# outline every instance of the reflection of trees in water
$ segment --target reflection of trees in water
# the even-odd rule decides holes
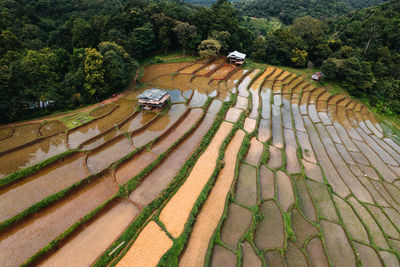
[[[58,135],[53,137],[47,138],[33,145],[8,153],[5,155],[0,156],[0,177],[11,173],[25,167],[31,166],[37,163],[59,154],[67,150],[62,133]]]

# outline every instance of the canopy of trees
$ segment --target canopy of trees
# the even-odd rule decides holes
[[[340,0],[336,1],[328,0],[321,0],[317,1],[309,0],[250,0],[246,1],[241,1],[235,2],[235,6],[239,9],[242,14],[247,16],[263,18],[275,17],[279,18],[282,22],[288,25],[292,23],[297,18],[305,16],[311,16],[320,19],[325,19],[339,16],[345,14],[354,9],[372,6],[383,2],[386,0]]]
[[[240,24],[241,18],[227,0],[220,0],[210,8],[189,6],[178,2],[137,0],[128,1],[124,0],[46,1],[13,0],[0,2],[0,93],[3,97],[0,101],[0,121],[4,122],[22,118],[26,114],[35,115],[33,110],[26,112],[34,102],[51,100],[55,102],[53,109],[68,109],[101,100],[115,93],[125,89],[133,78],[138,67],[137,61],[157,52],[167,52],[172,48],[180,47],[185,51],[196,52],[201,42],[209,37],[217,42],[216,53],[236,49],[250,53],[253,37],[253,33]]]
[[[322,69],[329,79],[338,81],[353,95],[364,98],[382,111],[400,113],[400,1],[396,0],[336,17],[352,8],[365,6],[359,1],[353,0],[333,1],[323,0],[318,2],[306,0],[288,1],[263,0],[256,9],[261,13],[281,18],[288,26],[274,26],[263,30],[261,24],[250,28],[249,17],[243,18],[228,0],[219,0],[210,7],[189,5],[179,1],[137,0],[122,0],[48,1],[16,0],[10,1],[0,0],[0,95],[0,121],[5,122],[23,118],[32,103],[49,100],[55,101],[54,109],[68,109],[102,100],[128,87],[138,68],[137,62],[150,55],[167,52],[178,47],[188,53],[199,53],[204,56],[211,56],[235,50],[248,54],[254,59],[273,64],[301,67],[313,65]],[[242,11],[248,5],[259,0],[252,0],[238,4]],[[373,4],[381,0],[369,0],[364,5]],[[269,19],[261,22],[274,21]]]

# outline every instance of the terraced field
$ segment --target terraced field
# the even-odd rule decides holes
[[[305,78],[272,66],[249,71],[228,65],[223,58],[209,61],[152,65],[145,69],[142,89],[127,94],[113,102],[81,114],[47,121],[0,128],[0,261],[2,266],[30,265],[59,266],[115,265],[122,266],[296,266],[400,266],[400,145],[396,136],[391,135],[376,117],[362,104],[342,94],[335,95],[308,82]],[[170,109],[159,113],[137,111],[136,97],[141,90],[153,87],[168,90],[172,98]]]

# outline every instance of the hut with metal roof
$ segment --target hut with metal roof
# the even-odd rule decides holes
[[[238,65],[242,65],[243,64],[246,57],[246,54],[241,53],[237,51],[235,51],[228,54],[228,61],[229,59],[230,63],[234,63]]]
[[[150,110],[155,108],[159,109],[163,108],[170,98],[170,96],[168,92],[162,91],[163,90],[153,88],[145,91],[138,96],[139,101],[139,105],[142,109],[146,110]]]

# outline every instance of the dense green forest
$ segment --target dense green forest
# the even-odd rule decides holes
[[[329,18],[337,17],[345,14],[355,9],[373,6],[381,3],[385,0],[322,0],[317,1],[307,0],[299,0],[295,1],[289,0],[245,0],[243,1],[235,2],[235,7],[239,10],[242,15],[264,18],[275,17],[279,18],[283,23],[288,25],[293,23],[294,19],[305,16],[311,16],[320,19],[325,20]]]
[[[23,118],[27,113],[34,117],[36,111],[26,112],[33,102],[50,100],[55,102],[53,110],[65,110],[99,101],[127,88],[135,75],[139,61],[146,57],[179,48],[188,53],[196,53],[199,47],[201,55],[215,54],[238,50],[248,54],[254,59],[269,63],[298,67],[314,66],[321,67],[329,79],[339,81],[352,95],[364,98],[381,111],[400,114],[400,0],[392,1],[377,6],[348,13],[336,18],[333,8],[324,20],[309,16],[299,17],[311,14],[298,12],[299,16],[287,26],[281,27],[279,22],[274,21],[274,26],[267,27],[269,19],[255,24],[248,18],[243,17],[231,3],[225,0],[220,0],[210,7],[195,6],[177,1],[158,1],[144,0],[122,1],[115,0],[57,1],[0,0],[0,95],[0,121],[5,122]],[[326,12],[328,8],[320,8]]]

